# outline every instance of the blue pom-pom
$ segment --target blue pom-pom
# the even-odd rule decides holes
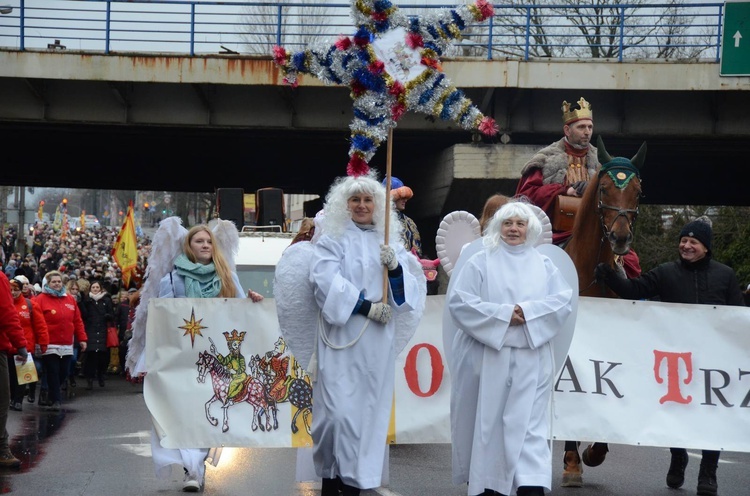
[[[367,152],[373,149],[375,145],[374,141],[370,137],[360,134],[355,134],[351,140],[353,148],[365,152]]]
[[[292,56],[291,61],[292,66],[299,72],[303,72],[306,71],[306,66],[305,62],[306,60],[306,56],[305,52],[298,52]]]

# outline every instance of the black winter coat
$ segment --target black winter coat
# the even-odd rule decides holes
[[[87,352],[102,351],[108,350],[106,345],[107,327],[110,323],[114,325],[114,309],[110,294],[106,294],[97,301],[87,295],[83,296],[79,305],[81,311],[85,329],[88,337],[87,346]]]
[[[663,302],[694,304],[708,304],[744,306],[744,300],[734,271],[729,267],[713,260],[708,255],[697,262],[689,263],[681,259],[677,261],[664,263],[647,272],[638,278],[628,279],[621,278],[612,272],[606,275],[605,283],[620,297],[633,300],[657,298]]]

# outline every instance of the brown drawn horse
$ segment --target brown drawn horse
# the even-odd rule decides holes
[[[632,159],[609,156],[599,135],[597,142],[598,159],[602,166],[596,178],[591,178],[584,193],[575,219],[571,237],[564,249],[571,258],[577,270],[580,296],[616,298],[615,294],[602,283],[597,283],[595,269],[599,263],[608,264],[617,270],[624,271],[623,258],[629,251],[634,238],[634,227],[639,210],[639,202],[642,195],[640,173],[646,155],[646,142],[642,144],[639,150]],[[586,465],[597,466],[604,461],[608,448],[607,443],[592,443],[582,452],[581,459]],[[579,475],[577,482],[571,479],[566,482],[564,473],[564,486],[580,486],[582,482]],[[567,462],[569,452],[566,446],[565,458]]]

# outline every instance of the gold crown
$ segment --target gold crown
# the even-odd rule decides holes
[[[593,115],[590,104],[582,96],[578,102],[579,110],[571,110],[571,104],[564,100],[562,106],[564,125],[582,119],[593,119]]]
[[[223,335],[224,335],[227,342],[232,341],[237,341],[241,342],[245,340],[244,339],[246,332],[244,331],[238,334],[237,330],[233,330],[231,334],[228,332],[224,332]]]

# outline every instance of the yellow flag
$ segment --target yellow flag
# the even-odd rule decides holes
[[[85,229],[85,210],[82,210],[81,213],[79,221],[81,231],[84,231]]]
[[[129,205],[125,220],[111,253],[114,259],[122,271],[122,279],[124,288],[128,288],[132,276],[135,272],[137,263],[137,239],[136,237],[133,205],[132,200]]]

